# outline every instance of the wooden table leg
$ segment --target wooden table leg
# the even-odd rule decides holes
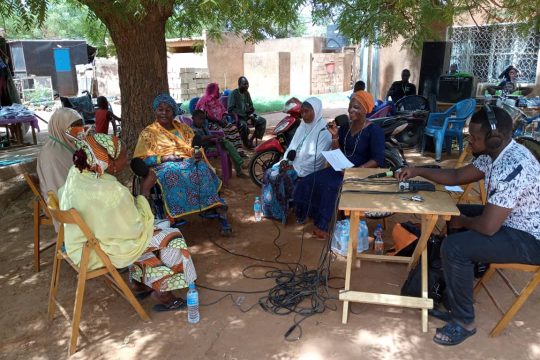
[[[15,128],[17,141],[19,145],[23,145],[24,143],[24,141],[22,131],[22,125],[21,123],[17,123]]]
[[[348,245],[347,260],[345,280],[345,285],[344,290],[346,291],[350,290],[351,274],[352,269],[352,265],[355,260],[356,256],[356,246],[358,235],[358,229],[360,214],[360,212],[356,211],[352,211],[350,221],[350,231]],[[343,301],[343,308],[342,323],[346,324],[348,319],[348,315],[349,301]]]
[[[434,229],[438,219],[438,215],[422,215],[421,226],[421,235],[410,262],[408,270],[410,271],[418,262],[421,257],[422,292],[422,298],[428,299],[428,270],[427,247],[427,242]],[[423,308],[421,310],[422,332],[428,332],[428,309]]]

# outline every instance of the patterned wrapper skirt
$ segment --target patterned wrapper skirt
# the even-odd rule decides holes
[[[179,162],[166,162],[156,167],[158,183],[161,189],[166,212],[169,217],[174,219],[194,213],[201,212],[218,206],[225,205],[225,201],[219,196],[218,192],[221,187],[221,181],[211,168],[203,160],[196,163],[190,158]]]
[[[195,269],[184,238],[180,231],[174,228],[167,228],[163,230],[155,230],[154,235],[151,240],[147,249],[135,263],[130,266],[130,276],[135,280],[148,286],[158,291],[169,291],[188,287],[190,283],[195,281],[197,277]]]

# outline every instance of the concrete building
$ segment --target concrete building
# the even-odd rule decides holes
[[[512,64],[521,70],[520,85],[535,87],[533,94],[540,95],[540,66],[539,35],[534,33],[527,36],[520,35],[516,30],[515,24],[487,24],[485,19],[477,18],[473,20],[470,16],[457,17],[452,27],[438,29],[441,36],[440,41],[447,41],[452,43],[452,49],[447,64],[456,63],[459,70],[471,73],[475,76],[476,85],[475,94],[481,95],[486,85],[500,82],[497,77],[503,69]],[[360,78],[366,82],[368,90],[378,98],[383,98],[393,81],[400,80],[401,69],[408,68],[411,72],[410,81],[418,86],[420,77],[422,53],[416,53],[411,49],[403,46],[403,39],[399,39],[389,46],[382,48],[359,45],[358,50],[358,66],[355,66]],[[482,29],[476,27],[475,20]]]

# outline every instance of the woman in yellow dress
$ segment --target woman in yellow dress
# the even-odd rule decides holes
[[[164,227],[160,228],[154,227],[154,218],[147,200],[144,195],[148,196],[157,179],[152,171],[142,180],[141,191],[142,195],[134,197],[128,188],[122,185],[114,175],[123,170],[128,162],[127,151],[117,137],[104,134],[84,135],[75,142],[78,148],[73,157],[74,166],[70,169],[64,186],[59,190],[60,206],[62,210],[76,209],[92,231],[99,242],[102,249],[109,257],[113,265],[118,268],[129,267],[132,288],[139,299],[151,294],[160,302],[153,309],[157,311],[175,310],[185,306],[185,302],[182,298],[174,296],[171,291],[186,288],[197,276],[185,241],[179,229]],[[67,254],[75,264],[80,264],[83,248],[87,240],[78,226],[73,224],[65,224],[65,246]],[[95,253],[90,253],[89,271],[104,266]]]
[[[202,149],[197,153],[192,145],[194,137],[194,132],[189,126],[174,120],[178,111],[176,103],[173,98],[166,94],[161,94],[154,100],[153,104],[156,120],[142,131],[139,137],[134,156],[143,159],[147,165],[155,170],[157,177],[157,182],[161,190],[167,216],[173,221],[189,214],[203,212],[207,215],[215,215],[220,220],[222,236],[231,234],[232,230],[227,220],[227,205],[219,194],[222,183],[208,162]]]

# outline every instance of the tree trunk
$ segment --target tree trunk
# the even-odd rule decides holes
[[[158,21],[145,21],[124,31],[113,37],[118,56],[118,70],[121,94],[122,116],[122,138],[128,145],[128,149],[133,149],[141,130],[153,121],[152,101],[159,93],[169,93],[167,73],[167,58],[165,40],[165,20]]]
[[[100,0],[82,1],[106,24],[116,48],[118,59],[118,72],[121,95],[122,117],[122,139],[127,145],[129,150],[133,151],[141,130],[153,121],[152,101],[159,93],[169,93],[167,71],[167,58],[165,38],[165,25],[172,12],[172,0],[167,5],[164,1],[159,5],[146,3],[146,15],[142,17],[136,17],[131,14],[112,11],[96,5]]]

